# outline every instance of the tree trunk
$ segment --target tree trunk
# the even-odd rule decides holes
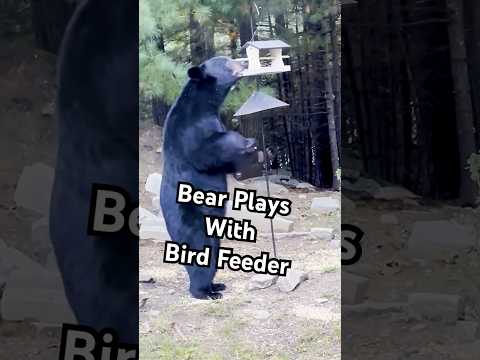
[[[76,6],[75,1],[61,0],[31,0],[32,14],[32,21],[33,29],[37,46],[42,49],[53,53],[57,53],[61,44],[65,30]]]
[[[332,186],[335,190],[339,190],[338,171],[340,167],[339,162],[339,153],[337,139],[337,134],[335,120],[335,106],[333,89],[332,82],[332,66],[328,58],[328,44],[326,47],[326,55],[327,59],[326,63],[327,71],[326,70],[327,77],[325,80],[325,86],[327,107],[328,117],[328,123],[330,146],[332,169],[333,174],[332,179]]]
[[[244,1],[240,6],[240,12],[237,19],[239,28],[240,38],[241,47],[248,41],[252,40],[252,32],[255,34],[256,29],[256,23],[253,17],[253,12],[252,5],[250,1]],[[255,39],[258,37],[255,35],[254,38]]]
[[[338,47],[338,40],[336,18],[337,20],[338,13],[333,14],[331,13],[329,17],[330,29],[330,37],[332,53],[332,76],[333,84],[334,104],[335,114],[334,114],[336,129],[337,145],[340,146],[341,142],[341,71],[339,71],[340,65],[340,61]],[[340,152],[338,152],[338,153],[340,157]]]
[[[189,20],[190,40],[190,46],[191,64],[197,65],[201,63],[211,57],[215,55],[214,42],[214,30],[213,25],[209,24],[201,24],[195,17],[193,8],[190,12]]]
[[[285,39],[286,27],[285,16],[284,14],[280,14],[275,16],[275,26],[274,24],[275,32],[276,36],[281,39]]]
[[[474,122],[471,93],[466,55],[464,19],[463,0],[446,0],[447,6],[450,13],[449,35],[450,43],[452,74],[455,97],[457,134],[459,147],[460,165],[460,199],[463,204],[473,205],[476,201],[477,191],[475,184],[471,178],[469,170],[466,169],[468,159],[475,151]]]
[[[475,117],[476,139],[477,151],[480,150],[480,69],[478,65],[480,62],[480,8],[477,0],[466,0],[465,3],[466,27],[468,30],[468,34],[466,34],[467,52],[467,58],[469,61],[469,73],[471,82],[472,98]]]

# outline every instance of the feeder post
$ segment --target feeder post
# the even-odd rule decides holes
[[[282,54],[282,50],[281,48],[277,48],[275,49],[271,49],[270,52],[272,59],[271,67],[274,68],[282,69],[285,65],[283,61]]]
[[[267,193],[268,198],[270,198],[269,174],[270,169],[269,162],[269,158],[268,153],[266,149],[265,137],[264,132],[264,122],[262,117],[261,119],[262,123],[261,130],[263,149],[265,155],[264,158],[265,170],[265,174]],[[273,252],[275,259],[277,256],[276,243],[275,238],[273,222],[273,218],[270,218],[271,237],[272,237]]]
[[[251,71],[256,71],[260,69],[261,68],[260,57],[260,50],[257,48],[251,45],[247,45],[246,52],[248,60],[248,70]]]

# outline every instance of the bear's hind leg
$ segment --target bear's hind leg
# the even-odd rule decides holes
[[[216,292],[222,291],[226,290],[226,285],[223,283],[212,283],[212,287],[211,285],[213,291]]]
[[[209,268],[193,265],[191,266],[186,266],[190,281],[190,292],[193,297],[198,299],[213,300],[222,298],[222,294],[220,293],[212,287],[212,281],[215,274],[215,268]]]

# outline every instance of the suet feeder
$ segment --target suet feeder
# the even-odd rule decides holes
[[[283,54],[283,49],[287,49],[291,46],[280,40],[268,40],[264,41],[250,41],[244,44],[241,50],[245,49],[247,58],[236,59],[236,61],[244,62],[248,62],[248,68],[242,72],[242,76],[253,76],[265,74],[269,74],[287,72],[291,71],[291,66],[284,63],[284,59],[289,58],[289,56]]]

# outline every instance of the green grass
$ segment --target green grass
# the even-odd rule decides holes
[[[168,339],[166,337],[159,335],[161,336],[154,336],[144,337],[140,342],[140,359],[145,360],[223,360],[221,356],[217,354],[206,354],[196,343],[178,343]]]
[[[326,265],[322,268],[321,269],[321,273],[331,273],[335,272],[340,269],[340,266],[336,264],[328,264],[330,265]]]

